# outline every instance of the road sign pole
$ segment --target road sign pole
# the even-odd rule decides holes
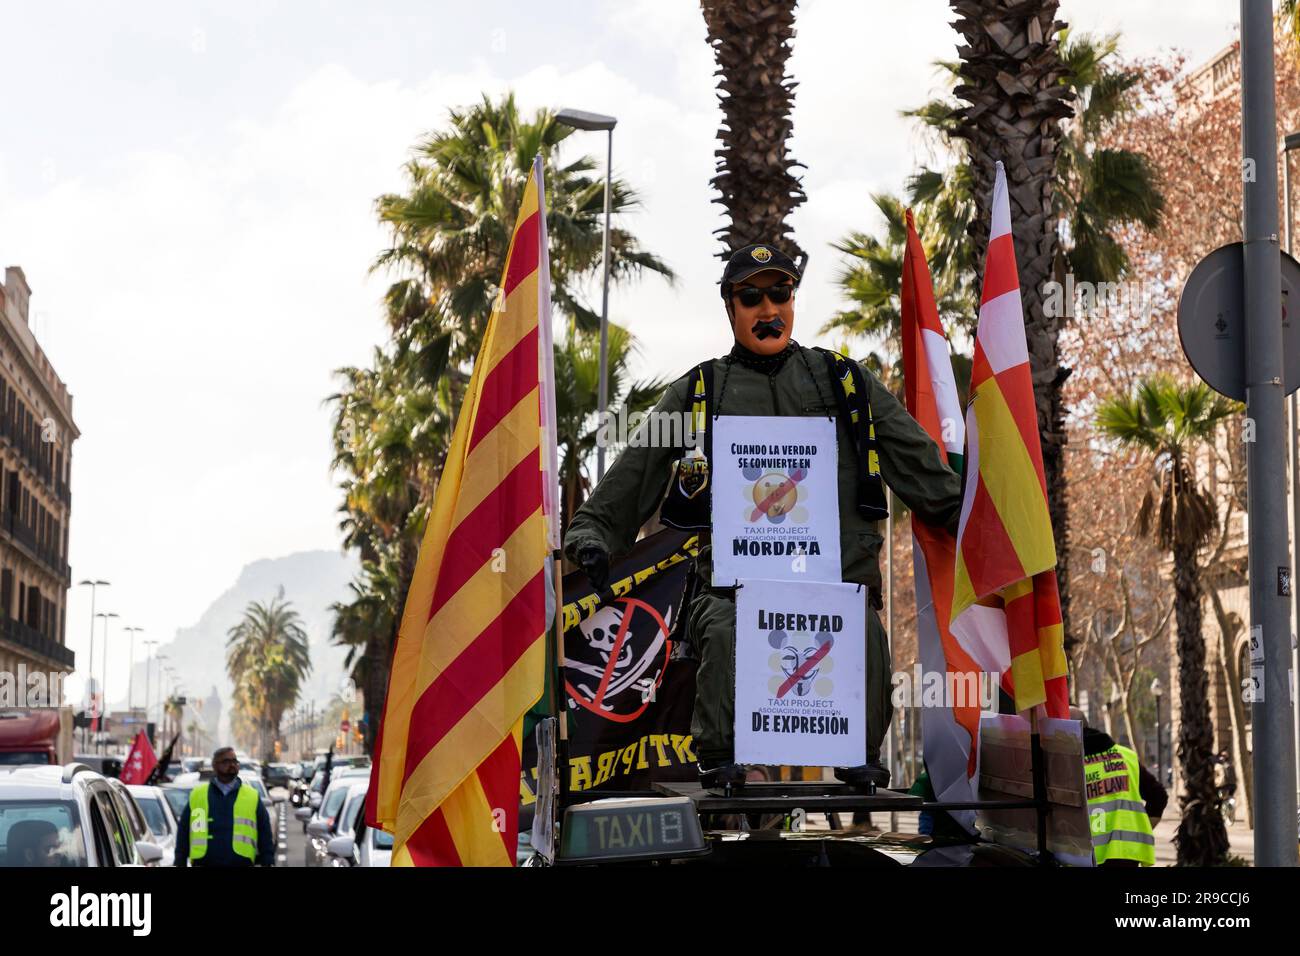
[[[1281,260],[1278,239],[1278,198],[1272,4],[1269,0],[1240,0],[1244,242],[1244,279],[1247,425],[1254,428],[1247,444],[1249,547],[1249,583],[1252,635],[1259,638],[1259,650],[1252,650],[1251,679],[1259,679],[1252,707],[1256,866],[1297,866],[1296,803],[1290,670],[1290,571],[1288,553],[1285,460],[1286,441],[1281,326]]]

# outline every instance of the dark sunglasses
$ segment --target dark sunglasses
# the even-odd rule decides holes
[[[790,284],[781,284],[763,288],[752,286],[733,291],[733,297],[746,307],[751,308],[759,305],[765,296],[771,302],[778,305],[788,303],[794,291],[794,286]]]

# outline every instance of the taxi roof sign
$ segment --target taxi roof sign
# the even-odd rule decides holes
[[[600,800],[568,807],[565,811],[556,863],[571,864],[682,858],[706,854],[710,851],[705,841],[694,803],[689,797],[672,798],[619,798]]]

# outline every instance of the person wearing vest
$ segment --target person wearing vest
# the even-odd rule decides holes
[[[1119,867],[1150,866],[1155,864],[1154,826],[1159,822],[1168,800],[1167,792],[1157,779],[1141,765],[1137,755],[1131,748],[1118,744],[1106,733],[1089,727],[1081,710],[1072,707],[1070,716],[1083,722],[1083,738],[1085,785],[1095,861],[1098,866]]]
[[[179,822],[175,856],[175,866],[229,867],[274,865],[275,843],[268,812],[255,788],[242,783],[238,776],[239,762],[232,748],[223,748],[213,753],[214,778],[206,783],[200,782],[190,793],[189,801]]]
[[[563,543],[566,556],[584,570],[598,591],[606,587],[611,555],[626,552],[656,510],[664,524],[700,532],[700,548],[684,603],[685,635],[699,661],[692,728],[701,781],[706,787],[743,786],[746,769],[734,763],[735,589],[712,587],[710,452],[710,422],[717,415],[827,416],[836,419],[842,579],[868,588],[866,764],[835,770],[838,778],[860,788],[886,785],[890,776],[878,758],[890,716],[891,664],[887,639],[877,611],[882,607],[879,553],[883,539],[878,522],[887,516],[886,485],[922,520],[955,531],[961,508],[960,478],[945,465],[934,442],[870,370],[833,352],[804,347],[792,340],[795,289],[801,277],[799,267],[770,243],[739,248],[728,259],[721,282],[722,299],[735,342],[729,354],[697,365],[668,388],[641,429],[667,415],[683,416],[692,439],[674,448],[633,436],[571,521]]]

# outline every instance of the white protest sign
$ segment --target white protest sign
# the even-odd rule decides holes
[[[808,766],[857,766],[866,762],[865,695],[866,671],[866,589],[856,584],[757,580],[746,580],[737,593],[735,727],[735,758],[738,763]]]
[[[823,417],[756,416],[721,416],[715,419],[711,468],[713,481],[712,508],[713,585],[726,587],[750,578],[838,582],[842,581],[835,420]]]

